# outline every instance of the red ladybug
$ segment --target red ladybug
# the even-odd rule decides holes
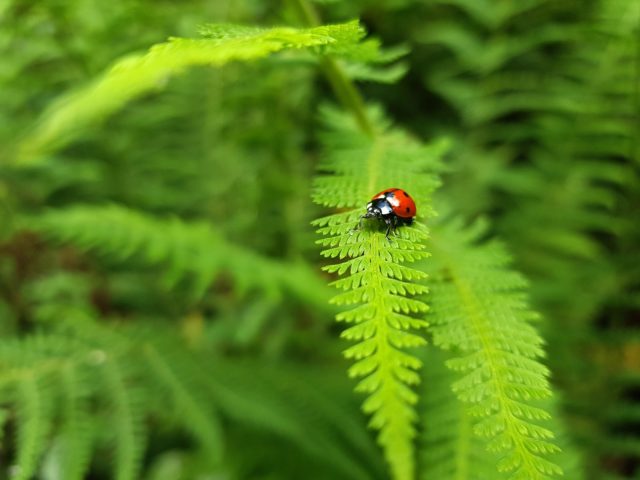
[[[411,225],[416,214],[416,208],[415,203],[408,193],[401,189],[397,188],[389,188],[373,196],[371,200],[366,206],[367,210],[366,214],[362,215],[361,219],[375,218],[384,221],[387,226],[386,237],[388,238],[391,231],[396,229],[400,225]]]

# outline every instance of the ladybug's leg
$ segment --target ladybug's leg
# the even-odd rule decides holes
[[[385,222],[387,226],[386,232],[385,237],[386,235],[387,240],[389,240],[389,236],[392,231],[395,233],[396,229],[397,217],[393,216],[392,217],[388,217],[384,219]]]
[[[362,229],[363,220],[366,218],[370,218],[365,214],[360,216],[358,225],[351,229],[350,234],[354,234],[353,233]]]

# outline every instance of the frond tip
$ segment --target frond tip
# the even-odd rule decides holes
[[[435,345],[454,351],[454,357],[447,361],[447,366],[462,375],[452,386],[459,400],[468,405],[468,413],[475,418],[473,430],[476,435],[488,439],[487,450],[501,454],[497,467],[500,472],[511,472],[510,479],[543,480],[562,473],[561,468],[547,458],[560,450],[553,442],[554,434],[541,424],[551,416],[535,402],[550,396],[551,392],[547,378],[549,371],[538,359],[544,355],[541,337],[529,321],[537,315],[530,311],[522,290],[526,283],[519,274],[506,268],[509,258],[499,244],[491,243],[478,246],[473,245],[479,233],[463,229],[455,224],[434,229],[432,247],[434,256],[430,266],[434,280],[432,284],[432,332]]]

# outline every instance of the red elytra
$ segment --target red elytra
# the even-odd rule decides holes
[[[384,198],[391,206],[395,215],[404,219],[407,219],[415,217],[417,212],[415,202],[407,192],[399,188],[388,188],[373,196],[371,200],[381,199]]]

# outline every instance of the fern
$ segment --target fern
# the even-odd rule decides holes
[[[47,212],[31,220],[28,225],[51,239],[104,255],[119,261],[134,259],[144,265],[161,265],[165,267],[165,280],[170,287],[182,280],[189,280],[192,299],[201,299],[216,277],[223,272],[232,276],[240,292],[257,287],[270,296],[277,298],[284,291],[326,310],[325,287],[310,268],[300,264],[272,259],[227,241],[210,226],[202,222],[189,224],[176,219],[162,219],[114,205],[104,207],[98,206],[78,206],[61,210]]]
[[[326,46],[329,53],[359,41],[364,33],[356,20],[343,24],[303,29],[281,27],[266,29],[228,25],[202,27],[202,33],[211,38],[197,39],[173,38],[167,42],[155,45],[145,55],[132,55],[117,62],[104,76],[85,88],[66,97],[50,108],[38,126],[20,145],[17,157],[18,164],[37,162],[40,155],[67,143],[76,135],[80,128],[120,108],[129,101],[145,93],[159,88],[172,76],[179,74],[189,67],[201,65],[221,66],[235,60],[247,61],[261,58],[285,49],[300,49]]]
[[[46,377],[41,378],[26,372],[19,381],[15,393],[15,401],[18,423],[16,464],[13,468],[14,477],[21,480],[29,479],[33,477],[37,469],[40,457],[46,446],[46,439],[51,427],[51,416],[49,412],[52,402],[50,389],[45,385]]]
[[[111,417],[115,420],[111,442],[114,450],[114,480],[132,480],[138,478],[145,446],[145,439],[144,412],[137,388],[131,384],[127,384],[126,375],[119,361],[114,358],[106,358],[103,370],[105,388],[109,393],[108,397],[111,404],[112,413]]]
[[[485,439],[473,433],[475,419],[469,413],[468,406],[458,400],[450,385],[456,381],[459,373],[446,367],[446,363],[458,354],[454,351],[447,352],[432,349],[422,355],[425,366],[423,375],[429,380],[421,389],[421,421],[424,425],[419,452],[421,479],[428,480],[434,478],[441,480],[497,480],[509,478],[509,473],[496,471],[496,466],[500,460],[499,453],[487,451]],[[576,449],[559,422],[553,420],[549,426],[557,435],[557,444],[562,448],[562,452],[553,458],[564,470],[564,477],[573,480],[585,478]],[[543,404],[557,419],[558,409],[554,403],[548,399]]]
[[[421,421],[424,426],[420,440],[420,479],[425,480],[502,480],[508,478],[506,473],[495,471],[500,457],[492,452],[487,452],[484,440],[473,432],[474,418],[469,414],[467,406],[458,400],[451,388],[456,379],[456,373],[446,368],[445,364],[452,356],[442,351],[432,350],[423,356],[425,365],[424,376],[428,381],[421,389]]]
[[[200,396],[195,388],[184,381],[161,354],[150,344],[145,346],[145,355],[150,369],[158,378],[160,383],[167,386],[167,390],[171,396],[175,409],[184,415],[190,417],[186,422],[192,430],[194,437],[198,438],[206,454],[214,464],[222,463],[223,443],[223,436],[220,424],[210,421],[218,416],[211,413],[207,404]]]
[[[447,54],[433,59],[435,63],[425,77],[427,85],[450,105],[459,117],[458,173],[447,182],[449,194],[468,215],[499,210],[494,227],[512,246],[520,267],[535,278],[545,279],[532,291],[536,300],[553,307],[565,301],[568,291],[585,287],[585,278],[593,278],[593,272],[584,271],[585,260],[599,261],[605,252],[593,232],[611,235],[619,231],[620,222],[610,214],[618,195],[616,186],[625,183],[626,169],[606,158],[622,155],[632,131],[621,116],[611,112],[611,101],[598,98],[602,84],[623,86],[626,82],[611,78],[617,58],[606,48],[593,49],[601,40],[586,27],[599,2],[592,2],[575,15],[574,3],[537,0],[520,3],[500,2],[496,9],[487,10],[472,2],[453,0],[435,1],[453,20],[439,20],[419,38],[432,48],[436,46]],[[610,275],[600,267],[599,282],[594,284],[585,311],[595,308],[609,289]],[[632,61],[618,62],[630,66]]]
[[[10,406],[16,405],[20,454],[13,469],[20,478],[31,478],[52,439],[55,443],[50,453],[61,462],[54,472],[62,478],[86,478],[91,454],[98,460],[106,446],[113,450],[113,479],[139,478],[146,444],[154,424],[175,425],[187,432],[197,441],[210,469],[219,467],[223,443],[232,440],[220,429],[221,415],[236,432],[239,425],[246,425],[253,434],[266,433],[311,458],[326,464],[327,478],[362,479],[379,478],[375,472],[380,463],[375,448],[350,401],[348,391],[337,370],[259,361],[242,361],[214,357],[210,351],[197,352],[189,348],[173,326],[157,324],[121,329],[84,325],[80,330],[32,336],[0,345],[0,401]],[[232,457],[224,454],[225,464]],[[232,447],[242,450],[235,442]]]
[[[363,479],[378,478],[382,462],[356,411],[349,402],[348,387],[344,385],[337,369],[315,368],[309,365],[296,366],[279,363],[215,359],[208,370],[209,378],[202,383],[226,414],[236,421],[258,429],[270,431],[287,440],[297,449],[323,463],[332,464],[332,478],[338,474],[346,478]]]
[[[356,389],[369,395],[362,408],[372,416],[370,426],[381,431],[378,438],[395,479],[412,479],[414,475],[414,452],[413,445],[416,395],[410,388],[419,381],[416,372],[422,362],[405,350],[425,345],[424,338],[411,330],[425,329],[427,323],[417,316],[427,310],[426,303],[409,297],[427,292],[422,282],[425,273],[405,265],[427,256],[424,244],[427,234],[423,226],[400,229],[398,236],[388,240],[379,229],[361,229],[354,233],[362,207],[372,194],[390,185],[397,185],[414,193],[422,219],[430,214],[430,194],[439,183],[433,172],[438,168],[438,157],[442,146],[424,147],[399,130],[393,129],[377,110],[370,110],[375,135],[372,139],[349,118],[327,109],[324,113],[325,123],[331,128],[324,136],[325,157],[319,168],[334,174],[317,178],[313,196],[316,202],[328,207],[351,208],[347,212],[335,214],[313,222],[325,237],[318,242],[324,247],[323,256],[341,261],[323,268],[344,277],[332,284],[345,292],[333,298],[332,303],[352,307],[337,315],[337,320],[354,324],[342,332],[342,337],[357,343],[345,351],[345,356],[356,361],[349,371],[351,377],[362,377]]]
[[[540,423],[549,419],[550,415],[535,402],[551,395],[547,378],[549,371],[538,360],[544,353],[540,336],[529,322],[537,317],[529,309],[522,290],[526,284],[520,275],[504,268],[509,259],[500,245],[493,243],[477,247],[472,246],[483,233],[481,229],[463,229],[458,222],[435,229],[430,245],[434,253],[429,269],[433,273],[431,327],[434,343],[444,349],[455,349],[456,356],[446,363],[461,376],[452,386],[459,400],[469,405],[469,414],[476,418],[473,429],[476,434],[489,440],[488,449],[501,455],[497,470],[511,473],[511,479],[545,479],[563,472],[549,457],[560,450],[553,442],[553,433]]]
[[[60,382],[63,390],[64,419],[58,439],[60,443],[60,467],[59,476],[69,480],[82,480],[88,468],[93,440],[90,427],[88,397],[86,371],[71,364],[62,369]]]

